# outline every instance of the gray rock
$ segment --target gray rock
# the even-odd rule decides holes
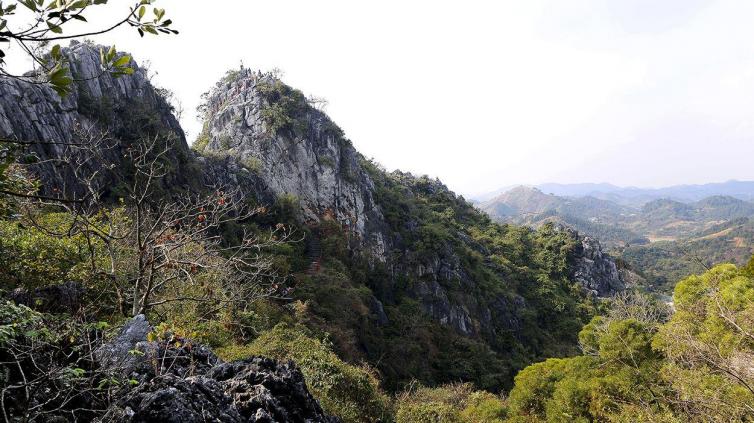
[[[76,128],[94,128],[97,133],[105,133],[115,141],[109,143],[113,148],[102,150],[96,161],[91,161],[83,167],[90,173],[97,169],[101,175],[97,181],[105,192],[117,183],[124,150],[138,132],[132,121],[142,114],[150,118],[153,127],[141,128],[149,133],[159,131],[174,138],[174,147],[170,159],[178,167],[182,161],[180,157],[188,156],[188,146],[183,132],[168,103],[150,83],[146,70],[132,62],[130,66],[136,71],[131,75],[116,77],[102,70],[99,52],[102,46],[72,41],[69,47],[61,51],[68,58],[71,75],[75,80],[68,95],[62,98],[49,86],[24,82],[14,78],[0,77],[0,137],[35,143],[25,153],[27,157],[35,157],[41,164],[34,170],[42,179],[42,192],[48,194],[55,192],[80,189],[72,175],[70,166],[65,163],[52,163],[47,160],[60,157],[66,148],[63,144],[81,141]]]
[[[207,102],[208,142],[205,152],[215,156],[230,156],[243,166],[252,167],[253,179],[261,183],[272,198],[290,194],[296,198],[303,222],[319,222],[324,219],[335,219],[358,240],[357,245],[370,251],[373,257],[385,262],[386,240],[383,232],[384,222],[381,211],[374,203],[374,183],[361,165],[362,157],[325,114],[311,107],[306,107],[299,119],[301,126],[305,128],[303,135],[285,131],[273,131],[262,116],[268,102],[260,90],[262,86],[277,83],[274,77],[243,68],[237,75],[222,82],[212,93]]]
[[[262,357],[253,357],[246,360],[223,363],[206,346],[169,335],[155,341],[147,341],[147,335],[152,329],[142,314],[128,321],[116,338],[99,349],[96,356],[102,368],[120,372],[136,382],[136,387],[125,391],[107,411],[101,421],[148,422],[204,422],[208,421],[227,422],[312,422],[337,423],[338,419],[325,415],[319,404],[308,391],[303,375],[293,363],[281,363]],[[133,354],[136,349],[141,354]]]
[[[122,328],[118,336],[113,340],[102,345],[95,353],[97,359],[101,366],[112,369],[117,373],[121,373],[127,375],[131,374],[143,361],[138,354],[131,352],[137,349],[137,345],[146,342],[147,335],[153,330],[143,314],[136,316],[128,321]]]
[[[626,285],[621,274],[618,270],[616,263],[610,256],[603,252],[599,243],[596,239],[586,236],[580,238],[580,243],[574,255],[574,264],[571,269],[571,273],[574,280],[582,284],[587,290],[600,297],[608,297],[624,290]]]
[[[81,284],[74,282],[68,282],[64,284],[40,288],[30,291],[23,288],[18,288],[11,292],[9,299],[18,304],[22,304],[41,312],[52,313],[75,313],[80,309],[85,292],[85,288]]]

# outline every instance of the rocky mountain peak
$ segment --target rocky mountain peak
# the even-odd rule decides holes
[[[62,97],[47,85],[29,83],[14,78],[0,77],[0,137],[32,143],[30,153],[35,154],[41,162],[62,155],[68,143],[81,142],[81,128],[91,128],[90,132],[104,134],[115,141],[115,147],[101,153],[106,162],[116,164],[120,162],[123,156],[120,148],[143,136],[153,136],[159,133],[173,140],[172,162],[179,166],[189,153],[184,133],[163,93],[151,84],[146,70],[132,60],[129,66],[134,69],[134,74],[117,77],[103,69],[99,51],[106,47],[72,41],[69,47],[63,49],[62,54],[66,57],[73,81],[69,95]],[[68,186],[76,185],[64,167],[44,164],[37,171],[43,183],[43,191],[47,191],[53,183]],[[117,176],[111,175],[106,187],[116,185]]]
[[[232,157],[239,163],[245,172],[254,174],[276,198],[286,197],[297,204],[305,222],[316,223],[324,219],[335,219],[348,231],[356,234],[361,243],[381,257],[384,253],[384,237],[379,228],[383,225],[382,215],[374,200],[374,184],[360,162],[364,159],[344,136],[343,131],[334,124],[326,114],[315,108],[301,92],[286,85],[273,75],[244,69],[227,73],[208,95],[205,106],[205,128],[195,145],[204,155],[218,157]]]

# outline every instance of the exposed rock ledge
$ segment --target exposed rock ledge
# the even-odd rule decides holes
[[[228,363],[223,362],[204,346],[176,339],[169,340],[147,341],[147,335],[152,329],[141,314],[126,324],[117,338],[99,349],[97,354],[99,362],[139,384],[115,402],[101,421],[192,423],[208,421],[230,423],[252,422],[263,423],[283,422],[304,423],[337,423],[339,419],[325,415],[319,404],[308,391],[302,374],[292,362],[282,363],[263,357],[256,357]]]

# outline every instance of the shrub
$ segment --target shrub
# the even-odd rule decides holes
[[[200,153],[204,152],[210,140],[208,133],[202,132],[197,138],[192,145],[191,148],[195,151]]]
[[[490,393],[482,391],[474,391],[472,384],[452,384],[437,388],[418,387],[409,389],[398,397],[396,407],[396,423],[453,423],[457,422],[480,423],[489,423],[502,422],[506,414],[503,400]]]
[[[34,227],[28,227],[20,221],[12,221],[0,220],[0,260],[3,264],[0,273],[0,287],[12,288],[19,287],[30,289],[59,284],[72,280],[78,280],[79,265],[85,262],[87,255],[87,249],[85,241],[82,236],[68,237],[62,237],[54,236]],[[50,214],[37,217],[45,226],[54,230],[65,231],[70,223],[65,214]]]
[[[308,124],[306,116],[310,109],[307,99],[301,91],[292,88],[286,85],[276,78],[275,80],[271,81],[260,82],[256,87],[266,102],[261,111],[262,116],[268,126],[269,131],[273,134],[278,134],[284,132],[288,132],[294,135],[300,135],[306,131]]]
[[[242,159],[241,164],[248,170],[255,173],[259,173],[262,168],[262,161],[255,157],[249,157]]]

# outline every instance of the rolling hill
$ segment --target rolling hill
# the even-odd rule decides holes
[[[478,205],[494,219],[503,222],[539,227],[548,222],[556,222],[575,228],[580,232],[596,238],[617,256],[622,257],[624,264],[644,277],[649,287],[661,290],[671,289],[671,284],[683,277],[696,273],[721,262],[745,263],[753,252],[751,246],[754,242],[754,203],[736,197],[715,192],[714,187],[724,192],[735,192],[744,197],[747,183],[732,182],[725,184],[714,184],[699,186],[688,186],[654,191],[670,193],[685,193],[687,199],[710,191],[713,195],[695,201],[683,201],[672,198],[647,199],[640,204],[630,206],[600,197],[625,195],[626,190],[609,192],[612,186],[591,184],[574,186],[549,184],[545,187],[552,191],[569,193],[590,192],[588,196],[562,196],[543,192],[541,188],[518,186]]]

